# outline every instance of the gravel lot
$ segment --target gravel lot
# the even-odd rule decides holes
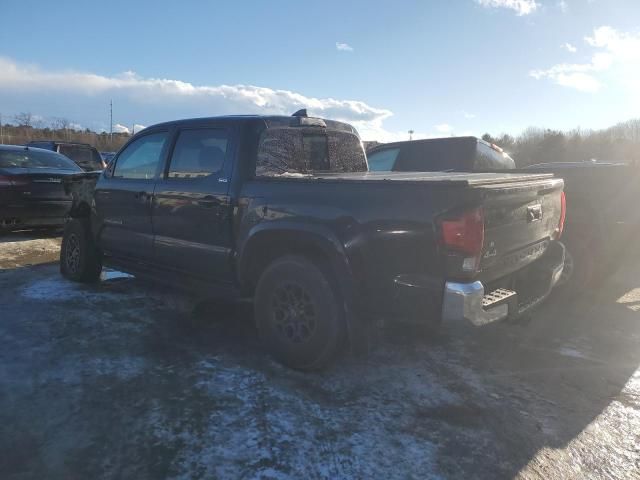
[[[0,236],[0,452],[0,479],[172,478],[528,478],[640,478],[640,265],[633,265],[613,277],[602,291],[571,303],[557,297],[526,324],[497,324],[478,329],[463,325],[447,325],[438,339],[429,339],[416,329],[395,327],[380,333],[376,346],[367,357],[346,356],[327,372],[310,374],[292,372],[271,361],[261,350],[245,308],[193,304],[186,298],[158,290],[114,272],[105,272],[99,286],[81,286],[63,280],[57,272],[57,237],[38,238],[24,233]]]

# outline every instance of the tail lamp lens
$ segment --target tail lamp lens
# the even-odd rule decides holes
[[[470,271],[477,269],[484,242],[484,213],[482,208],[477,208],[472,210],[467,211],[456,217],[442,219],[441,222],[442,243],[449,251],[462,254],[466,256],[463,263],[463,270]]]
[[[13,186],[13,184],[10,177],[0,175],[0,187],[9,187]]]
[[[558,226],[556,230],[556,239],[559,239],[562,235],[564,228],[565,221],[566,217],[566,196],[564,191],[561,192],[560,217]]]

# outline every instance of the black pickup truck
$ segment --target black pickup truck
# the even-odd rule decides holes
[[[626,262],[637,260],[640,252],[637,246],[637,239],[640,234],[640,209],[636,208],[640,197],[640,167],[631,164],[588,161],[582,162],[565,162],[538,164],[526,167],[524,171],[552,173],[565,181],[565,189],[567,196],[567,218],[563,240],[567,247],[566,265],[561,280],[574,293],[579,293],[592,288],[596,288],[611,274]]]
[[[292,116],[231,116],[177,121],[151,126],[130,139],[103,173],[78,174],[64,184],[74,200],[61,249],[61,274],[76,281],[95,281],[104,265],[211,296],[253,297],[258,332],[273,355],[285,364],[298,369],[316,369],[330,361],[344,341],[359,345],[371,317],[407,318],[432,327],[443,321],[467,320],[476,325],[522,315],[546,297],[562,272],[565,248],[556,240],[562,229],[562,181],[547,174],[388,173],[368,171],[366,157],[358,134],[349,124],[309,117],[302,111]]]
[[[450,137],[396,142],[377,145],[367,151],[369,167],[371,171],[445,171],[474,172],[500,171],[516,169],[514,160],[499,147],[473,136],[462,137]]]

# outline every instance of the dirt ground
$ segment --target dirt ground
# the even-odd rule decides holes
[[[188,299],[162,291],[115,272],[104,272],[102,282],[94,286],[75,285],[60,278],[56,261],[59,238],[39,239],[25,233],[0,236],[0,479],[181,478],[371,479],[440,478],[640,478],[640,265],[631,265],[611,279],[601,291],[570,302],[559,296],[549,302],[526,324],[496,324],[477,329],[466,325],[445,325],[441,336],[431,339],[409,326],[384,329],[369,356],[345,356],[328,372],[307,374],[289,371],[271,360],[260,348],[247,309],[208,305],[193,306]]]

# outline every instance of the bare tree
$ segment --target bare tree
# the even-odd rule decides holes
[[[57,117],[52,120],[51,126],[52,125],[53,130],[67,130],[72,122],[69,119],[61,117]]]
[[[73,121],[63,117],[55,117],[52,122],[53,129],[60,132],[64,135],[65,140],[69,141],[69,130]]]
[[[15,122],[20,126],[31,127],[33,123],[33,115],[29,112],[22,112],[20,113],[15,115],[14,118]]]

